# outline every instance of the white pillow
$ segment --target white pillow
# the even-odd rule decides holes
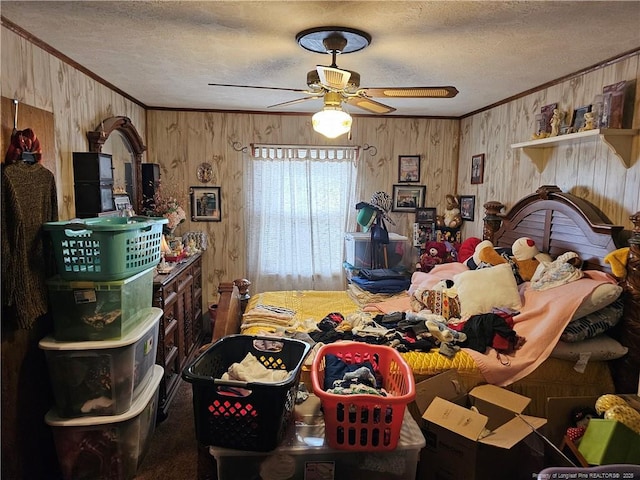
[[[565,360],[576,361],[580,359],[580,355],[590,353],[589,361],[611,360],[619,358],[627,354],[628,348],[623,346],[619,342],[605,334],[600,334],[598,336],[578,342],[570,343],[559,341],[550,355],[552,357]]]
[[[571,321],[582,318],[607,306],[614,302],[621,294],[623,289],[618,285],[610,283],[603,283],[594,289],[592,293],[583,301],[574,314]]]
[[[511,266],[506,263],[487,268],[465,271],[452,277],[458,293],[462,316],[490,313],[493,307],[510,308],[517,311],[522,305],[516,281]]]

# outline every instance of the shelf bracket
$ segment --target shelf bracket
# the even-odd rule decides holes
[[[551,156],[551,148],[534,148],[522,147],[521,149],[523,153],[527,156],[536,167],[538,173],[542,173],[546,167],[547,164]]]
[[[621,161],[625,168],[630,168],[631,164],[631,160],[632,142],[633,138],[632,136],[614,135],[609,135],[605,133],[600,135],[601,140],[606,144]]]

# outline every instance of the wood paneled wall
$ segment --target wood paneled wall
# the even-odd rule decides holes
[[[595,95],[602,92],[602,87],[623,80],[636,80],[636,89],[633,128],[640,129],[640,53],[620,61],[464,119],[461,122],[459,173],[457,181],[457,194],[476,196],[476,221],[465,223],[465,235],[482,236],[482,204],[490,200],[497,200],[510,207],[525,194],[533,192],[541,185],[552,184],[592,202],[606,214],[612,222],[632,228],[629,216],[640,210],[640,135],[634,138],[630,167],[626,168],[615,154],[603,142],[591,140],[560,144],[555,147],[543,171],[539,173],[536,167],[522,151],[510,148],[511,144],[528,141],[534,131],[535,116],[543,105],[558,103],[558,108],[571,113],[575,108],[592,103]],[[475,186],[470,183],[472,155],[485,153],[484,183]]]
[[[100,125],[101,121],[109,117],[121,115],[129,117],[144,139],[146,128],[146,114],[145,109],[96,81],[4,27],[0,30],[2,46],[1,53],[1,95],[27,105],[54,113],[55,144],[47,147],[54,150],[60,220],[75,217],[73,185],[72,151],[88,151],[89,147],[86,133]],[[18,118],[18,129],[31,127],[22,123]]]
[[[310,115],[268,115],[162,111],[148,111],[148,160],[161,165],[163,188],[182,194],[183,201],[187,204],[189,187],[202,185],[197,179],[197,167],[201,162],[213,164],[213,179],[207,185],[221,186],[223,222],[186,222],[177,229],[178,234],[193,230],[207,231],[211,247],[205,254],[204,270],[205,300],[216,301],[218,281],[245,277],[247,262],[251,262],[251,255],[246,254],[243,220],[243,181],[242,174],[243,154],[238,147],[248,147],[253,143],[300,144],[332,144],[311,129]],[[358,199],[368,201],[375,191],[382,190],[392,194],[392,185],[398,181],[398,155],[421,155],[421,184],[426,185],[426,204],[440,209],[444,207],[444,195],[454,191],[457,172],[459,120],[429,120],[355,117],[352,141],[345,138],[337,139],[333,144],[370,146],[374,147],[363,151],[358,162]],[[411,236],[414,214],[392,213],[396,226],[388,225],[390,230],[407,236]]]

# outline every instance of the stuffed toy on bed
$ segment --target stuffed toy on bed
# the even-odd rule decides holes
[[[445,263],[447,254],[446,245],[442,242],[430,241],[425,244],[424,253],[420,257],[420,267],[423,272],[428,272],[432,270],[435,265]]]
[[[478,259],[482,262],[493,266],[509,262],[513,262],[517,268],[517,273],[523,281],[530,281],[533,277],[539,264],[541,263],[550,263],[552,260],[550,256],[539,251],[534,240],[528,237],[520,237],[512,244],[511,255],[506,258],[497,251],[492,245],[483,244],[479,244]]]

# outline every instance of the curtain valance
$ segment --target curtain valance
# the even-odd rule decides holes
[[[360,153],[361,147],[357,146],[323,146],[301,145],[260,144],[251,144],[251,155],[253,158],[270,159],[295,159],[306,160],[310,159],[327,160],[350,160],[356,162]]]

